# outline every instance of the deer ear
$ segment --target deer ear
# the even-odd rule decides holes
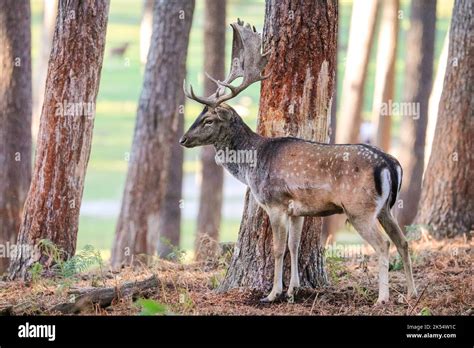
[[[225,110],[219,110],[217,107],[215,110],[217,117],[220,121],[228,121],[230,118],[229,112],[228,112]]]

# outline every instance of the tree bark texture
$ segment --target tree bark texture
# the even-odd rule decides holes
[[[216,164],[215,157],[215,151],[213,146],[204,146],[201,151],[202,178],[201,185],[195,245],[195,254],[197,260],[203,260],[214,257],[218,251],[219,232],[221,220],[224,175],[222,167]],[[204,71],[219,80],[223,80],[225,76],[225,44],[226,22],[226,0],[219,1],[211,0],[206,0],[205,5],[204,44]],[[210,95],[215,92],[216,86],[211,80],[205,78],[205,94]]]
[[[335,77],[336,65],[338,9],[336,1],[323,2],[286,0],[277,2],[267,1],[266,6],[264,33],[264,52],[271,51],[265,74],[271,73],[270,77],[262,83],[258,128],[259,134],[272,137],[289,135],[314,141],[329,142],[329,127],[332,99],[336,83]],[[248,287],[263,290],[269,290],[272,284],[274,263],[272,248],[272,235],[268,217],[247,190],[244,211],[237,242],[229,269],[219,290],[226,290],[237,287]],[[322,221],[320,218],[306,218],[303,229],[299,261],[301,285],[313,287],[327,282],[323,259],[323,249],[320,244],[320,237]],[[289,284],[289,252],[285,256],[284,284]]]
[[[79,216],[85,175],[90,153],[96,101],[100,78],[104,48],[109,5],[108,1],[76,1],[60,1],[49,66],[34,168],[31,184],[26,201],[19,233],[18,244],[31,248],[20,248],[15,258],[11,259],[10,278],[27,278],[30,266],[35,262],[45,263],[49,258],[38,250],[37,246],[41,239],[48,239],[64,250],[63,258],[68,258],[75,253]]]
[[[472,177],[474,170],[474,157],[472,151],[474,147],[474,105],[473,101],[474,61],[474,36],[473,3],[469,0],[455,0],[449,37],[448,61],[435,132],[430,159],[425,173],[418,215],[416,219],[417,223],[428,225],[432,235],[438,238],[452,237],[474,231],[474,187]]]
[[[184,160],[183,148],[178,141],[171,141],[171,155],[168,167],[168,181],[164,198],[160,212],[159,223],[159,237],[157,243],[157,255],[163,258],[173,258],[173,253],[174,249],[178,248],[180,244],[181,218],[181,208],[183,172],[183,158]],[[178,126],[175,139],[179,139],[182,135],[184,131],[184,106],[185,100],[183,92],[179,98],[181,107],[178,116]]]
[[[362,113],[364,94],[364,88],[367,72],[371,48],[373,42],[377,13],[377,0],[354,0],[352,8],[351,22],[345,72],[342,93],[342,101],[340,115],[340,120],[336,138],[338,143],[357,143],[359,139],[360,128],[362,120]]]
[[[372,115],[375,128],[374,143],[376,145],[388,153],[390,148],[391,138],[391,115],[384,115],[381,111],[381,106],[388,103],[394,96],[395,74],[396,53],[397,49],[399,0],[384,0],[381,4],[381,12],[382,12],[379,32],[376,65],[376,72]]]
[[[449,40],[449,29],[445,37],[442,50],[438,62],[436,74],[430,96],[429,100],[427,125],[426,129],[424,157],[424,170],[426,170],[431,152],[433,139],[436,126],[439,108],[439,104],[441,97],[446,70],[448,54]]]
[[[403,228],[412,223],[415,218],[421,192],[421,188],[424,165],[424,158],[425,140],[428,112],[428,104],[432,85],[436,16],[436,0],[413,0],[411,4],[410,27],[407,36],[407,45],[406,74],[404,88],[404,102],[419,106],[419,114],[402,114],[400,153],[399,159],[404,172],[402,187],[397,206],[397,216],[399,224]]]
[[[117,267],[125,263],[130,263],[140,254],[152,255],[156,252],[159,236],[159,218],[162,205],[171,203],[164,201],[172,143],[178,141],[176,136],[178,128],[180,107],[182,100],[182,85],[185,74],[185,67],[189,35],[194,7],[194,1],[184,0],[155,2],[153,13],[153,32],[145,70],[144,81],[139,103],[133,142],[120,214],[118,219],[111,260],[112,266]]]
[[[0,133],[0,243],[5,251],[16,243],[23,207],[31,180],[31,114],[32,108],[31,63],[31,54],[30,5],[28,0],[5,0],[0,8]],[[9,253],[0,256],[0,275],[7,270],[9,262]]]

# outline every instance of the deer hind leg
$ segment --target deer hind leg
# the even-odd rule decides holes
[[[304,219],[305,218],[297,216],[290,216],[289,219],[289,233],[288,244],[290,253],[291,261],[291,276],[290,283],[287,294],[291,298],[294,294],[294,290],[300,286],[298,267],[298,255]]]
[[[417,293],[413,277],[412,266],[411,260],[409,252],[408,243],[404,235],[389,209],[385,208],[379,213],[378,219],[380,223],[396,247],[398,252],[402,258],[405,273],[407,282],[408,292],[408,297],[416,297]]]
[[[386,241],[382,233],[378,228],[376,224],[375,216],[371,214],[367,216],[359,216],[350,218],[351,223],[362,237],[365,240],[370,244],[377,254],[378,258],[379,282],[379,291],[377,303],[378,305],[387,303],[389,299],[389,278],[388,274],[389,262],[389,247],[390,243]]]
[[[273,250],[275,263],[274,268],[274,273],[273,286],[270,294],[261,300],[263,302],[271,302],[278,298],[282,294],[283,286],[283,259],[286,248],[287,232],[287,223],[288,217],[282,210],[269,210],[268,213],[272,230],[273,242]]]

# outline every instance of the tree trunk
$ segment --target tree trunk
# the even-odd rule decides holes
[[[428,112],[428,117],[426,130],[425,143],[424,170],[426,170],[431,152],[433,139],[437,121],[439,104],[441,97],[446,70],[448,54],[449,38],[449,29],[445,37],[442,50],[439,59],[435,78],[429,99]]]
[[[64,250],[63,258],[69,258],[75,251],[80,207],[82,198],[84,179],[90,152],[95,109],[95,102],[98,90],[102,63],[109,5],[108,1],[72,1],[60,2],[49,66],[34,169],[32,182],[26,201],[19,234],[18,242],[22,247],[11,261],[10,270],[10,278],[27,278],[30,266],[37,261],[43,263],[49,258],[38,250],[38,243],[43,239],[48,239]]]
[[[167,183],[167,176],[171,152],[172,143],[177,142],[178,116],[183,98],[182,93],[182,83],[185,76],[185,67],[189,35],[194,7],[194,1],[184,0],[155,2],[153,13],[153,30],[150,49],[148,55],[142,91],[140,98],[129,165],[120,214],[118,220],[112,254],[111,263],[115,268],[125,263],[131,263],[136,255],[143,254],[152,255],[156,251],[159,234],[159,218]]]
[[[354,0],[352,8],[351,23],[349,35],[349,40],[342,94],[341,115],[338,129],[337,138],[337,143],[357,143],[359,139],[360,128],[362,119],[361,113],[363,108],[364,88],[369,60],[374,34],[377,12],[377,0]]]
[[[223,187],[224,176],[222,167],[216,164],[215,159],[215,151],[213,146],[204,146],[201,151],[202,177],[195,245],[196,260],[202,260],[214,256],[218,250],[219,233],[221,218]],[[226,1],[205,0],[204,48],[204,70],[213,77],[222,80],[225,78],[225,49]],[[215,92],[216,85],[209,79],[205,79],[205,94],[209,95]]]
[[[397,46],[399,0],[386,0],[381,3],[382,9],[382,14],[379,32],[378,43],[376,67],[376,73],[373,104],[373,122],[375,127],[374,144],[388,152],[390,148],[391,134],[391,115],[386,115],[381,112],[382,105],[386,105],[394,98],[395,69]]]
[[[338,9],[336,1],[323,2],[286,0],[277,2],[267,1],[266,6],[264,33],[264,52],[271,51],[265,74],[271,73],[270,77],[262,83],[258,128],[260,134],[271,137],[289,135],[314,141],[329,142],[329,123],[332,99],[336,83],[335,78],[336,65]],[[268,218],[247,190],[245,207],[238,239],[227,275],[221,285],[220,291],[242,286],[264,290],[269,290],[272,284],[274,263],[272,249],[272,235]],[[322,220],[318,218],[305,218],[302,236],[299,261],[301,285],[313,287],[327,282],[323,259],[323,249],[320,244],[320,237]],[[285,258],[284,283],[288,284],[290,273],[288,252]]]
[[[399,224],[403,228],[412,223],[416,215],[420,196],[424,164],[424,152],[428,105],[432,84],[436,14],[436,0],[413,0],[411,4],[410,27],[407,37],[407,52],[404,102],[419,107],[418,111],[411,114],[402,114],[400,154],[399,159],[404,171],[403,181],[399,200],[397,204],[397,216]]]
[[[454,6],[449,37],[449,45],[448,62],[439,109],[438,117],[431,154],[424,178],[417,223],[428,225],[433,236],[437,238],[451,237],[474,231],[474,186],[472,180],[472,174],[474,170],[474,157],[472,153],[474,146],[474,126],[473,122],[474,106],[472,99],[472,89],[474,78],[474,71],[473,67],[474,55],[472,44],[474,37],[474,22],[472,14],[473,9],[472,0],[456,0]]]
[[[140,60],[142,64],[145,64],[147,60],[147,56],[149,51],[153,25],[153,8],[154,0],[144,0],[142,17],[140,25]]]
[[[33,91],[33,105],[32,128],[33,139],[36,141],[38,135],[41,112],[44,96],[46,79],[48,68],[48,60],[50,56],[54,32],[58,7],[58,0],[45,0],[43,3],[43,14],[41,30],[41,44],[39,50],[39,56],[35,68]]]
[[[6,251],[16,243],[18,229],[20,225],[23,206],[26,198],[31,179],[31,113],[32,107],[31,74],[31,53],[30,6],[29,1],[8,0],[3,2],[0,8],[0,74],[0,214],[0,244]],[[0,256],[0,275],[7,270],[9,261],[9,253]]]
[[[178,141],[171,140],[171,155],[168,168],[168,183],[165,189],[166,190],[159,219],[159,237],[157,243],[157,255],[163,258],[173,258],[173,250],[179,247],[180,243],[181,219],[182,180],[183,178],[183,158],[184,160],[183,148]],[[179,139],[182,135],[184,131],[184,93],[181,92],[179,104],[181,108],[178,115],[178,127],[175,139]]]

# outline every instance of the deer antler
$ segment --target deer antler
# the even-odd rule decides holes
[[[186,82],[183,80],[183,87],[185,95],[189,98],[201,103],[212,107],[216,107],[223,102],[233,98],[253,83],[259,81],[266,79],[270,75],[262,76],[261,74],[267,62],[269,52],[261,55],[261,35],[252,27],[248,24],[244,26],[244,22],[238,19],[237,23],[232,23],[233,35],[232,54],[231,69],[227,77],[222,81],[217,80],[206,73],[207,77],[214,82],[217,86],[216,92],[207,97],[202,97],[196,96],[191,85],[189,93],[186,88]],[[230,84],[239,77],[242,77],[242,83],[237,86]],[[230,93],[225,94],[226,88],[230,89]]]

